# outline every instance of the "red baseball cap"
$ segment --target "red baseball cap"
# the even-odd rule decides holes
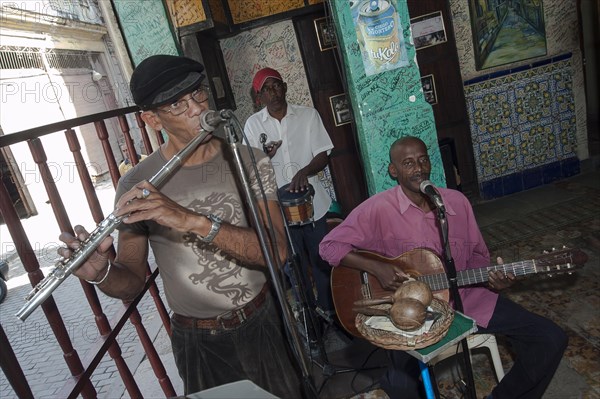
[[[260,70],[256,73],[252,83],[252,86],[257,93],[260,92],[265,82],[269,78],[279,79],[277,80],[283,81],[282,77],[278,71],[274,69],[266,67]]]

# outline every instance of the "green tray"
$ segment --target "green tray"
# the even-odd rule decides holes
[[[424,363],[427,363],[448,348],[468,336],[477,331],[475,320],[459,312],[455,312],[453,321],[449,328],[447,333],[443,339],[432,345],[416,350],[406,351],[411,355]]]

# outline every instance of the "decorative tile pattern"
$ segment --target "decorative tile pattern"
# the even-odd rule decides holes
[[[573,162],[568,162],[567,169],[563,168],[564,161],[576,159],[576,131],[575,108],[572,86],[572,76],[571,59],[569,54],[515,70],[500,71],[465,82],[465,90],[480,189],[483,198],[493,198],[529,188],[571,175]],[[541,169],[532,173],[537,168]]]
[[[574,0],[543,0],[545,27],[545,32],[547,43],[547,56],[536,59],[544,60],[550,57],[554,58],[566,52],[572,52],[570,79],[573,89],[574,104],[577,115],[585,115],[586,110],[583,58],[577,33],[577,29],[572,28],[579,26],[578,8]],[[477,79],[481,75],[505,71],[508,67],[513,71],[523,67],[528,68],[538,61],[527,60],[479,71],[474,68],[476,67],[469,7],[471,3],[463,0],[449,0],[461,73],[463,80]],[[587,119],[581,116],[572,127],[579,143],[578,156],[582,160],[588,158]]]

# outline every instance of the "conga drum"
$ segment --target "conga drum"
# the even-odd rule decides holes
[[[287,191],[290,185],[291,184],[287,184],[278,190],[279,200],[283,210],[288,226],[299,226],[311,223],[313,222],[314,212],[313,206],[314,188],[309,183],[309,188],[306,190],[298,192],[293,192]]]

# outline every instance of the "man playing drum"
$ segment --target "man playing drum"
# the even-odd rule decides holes
[[[322,260],[318,252],[318,245],[327,232],[325,216],[331,204],[332,200],[319,180],[317,175],[328,164],[328,157],[333,145],[317,111],[313,108],[287,103],[286,99],[287,85],[277,70],[266,68],[257,71],[252,84],[257,102],[265,106],[262,110],[249,117],[244,129],[251,146],[263,149],[272,160],[283,206],[288,201],[296,205],[307,190],[315,189],[311,207],[315,207],[313,220],[305,221],[302,216],[297,216],[300,220],[287,220],[294,250],[300,255],[304,275],[308,277],[307,264],[312,266],[312,275],[318,296],[315,303],[312,287],[306,287],[307,298],[327,316],[334,314],[329,282],[330,266]],[[303,215],[298,212],[294,215]]]

